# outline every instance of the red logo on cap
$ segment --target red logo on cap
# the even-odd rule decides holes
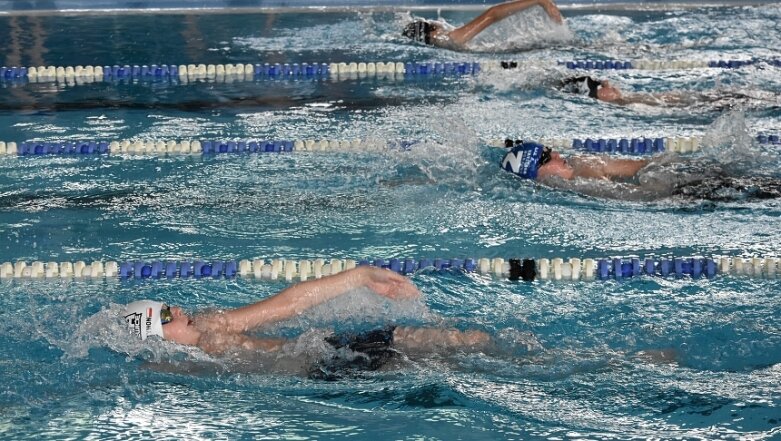
[[[153,314],[153,310],[150,306],[147,311],[147,315],[150,319],[151,318]]]

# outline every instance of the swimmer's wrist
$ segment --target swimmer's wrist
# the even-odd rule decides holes
[[[367,286],[371,280],[370,267],[366,266],[359,266],[346,271],[339,274],[346,280],[344,280],[348,288],[353,288],[363,286]]]

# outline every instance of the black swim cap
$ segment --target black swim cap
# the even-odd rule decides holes
[[[431,45],[431,32],[433,27],[427,20],[419,19],[408,24],[402,33],[402,35],[416,41]]]
[[[587,95],[592,98],[597,98],[597,90],[601,83],[602,82],[596,80],[589,76],[582,76],[578,77],[573,77],[561,81],[560,86],[561,89],[567,92]]]

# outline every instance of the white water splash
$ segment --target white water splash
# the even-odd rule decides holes
[[[552,21],[542,8],[535,7],[520,13],[514,14],[490,26],[481,32],[471,41],[467,45],[468,50],[478,52],[509,52],[547,46],[551,44],[562,44],[572,42],[575,38],[574,34],[565,23],[560,25]]]
[[[734,111],[725,114],[716,119],[708,128],[701,143],[706,147],[702,150],[702,158],[712,161],[721,166],[730,174],[735,176],[758,173],[776,170],[779,159],[777,154],[773,152],[759,149],[752,135],[750,134],[744,113],[739,111]],[[772,164],[771,170],[767,170],[767,164]]]

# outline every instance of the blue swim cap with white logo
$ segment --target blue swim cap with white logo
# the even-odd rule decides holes
[[[505,170],[514,174],[523,179],[536,179],[539,166],[539,162],[544,147],[540,144],[529,142],[525,142],[520,145],[513,147],[504,157],[501,163],[501,167]]]

